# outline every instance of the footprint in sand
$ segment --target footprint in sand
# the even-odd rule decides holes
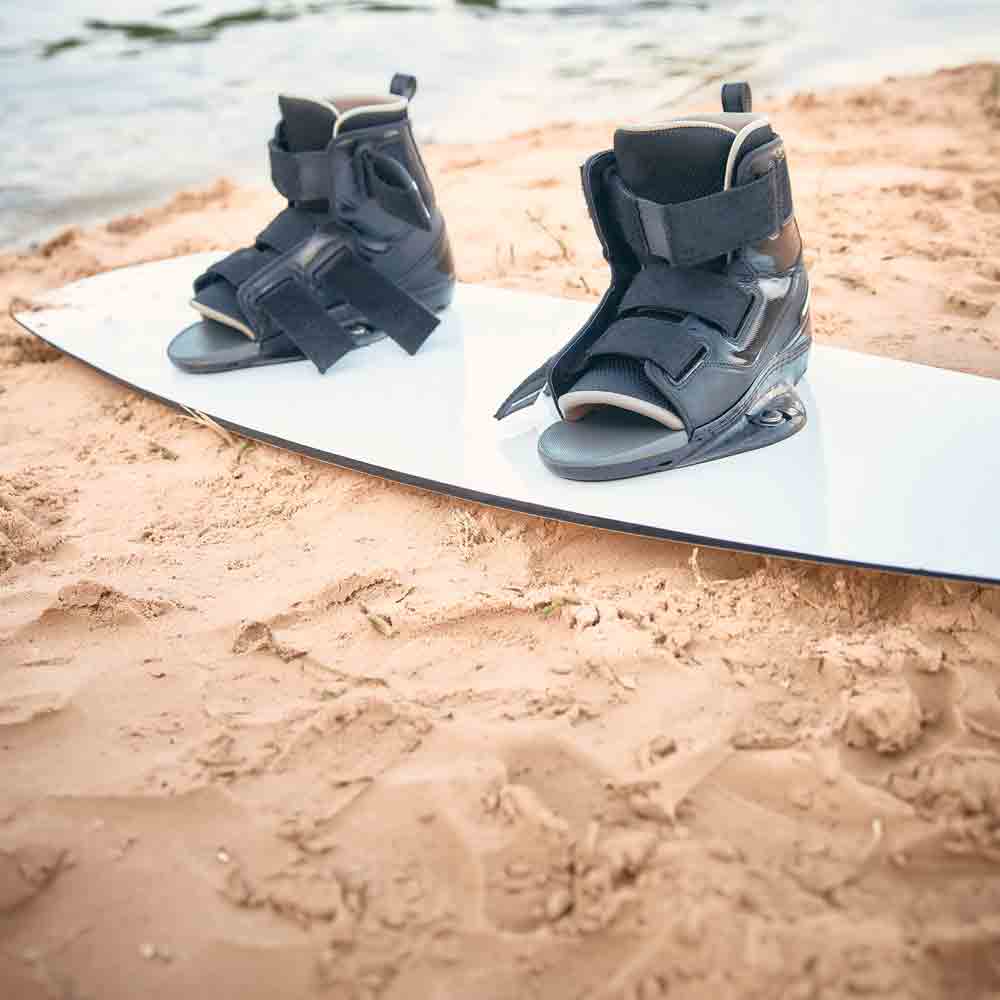
[[[949,312],[958,316],[976,319],[981,319],[989,314],[997,300],[997,288],[991,287],[992,283],[983,282],[965,289],[955,289],[945,292],[945,309]]]
[[[82,579],[60,588],[56,600],[42,615],[41,623],[52,623],[59,620],[83,619],[95,627],[112,625],[137,624],[163,616],[176,608],[171,602],[157,598],[148,599],[134,598],[108,585],[94,580]]]
[[[10,848],[0,845],[0,915],[11,914],[33,899],[54,881],[70,860],[68,852],[62,849],[39,843],[26,843]]]
[[[993,187],[995,188],[985,190],[975,198],[973,204],[981,212],[992,214],[1000,213],[1000,187]]]
[[[7,693],[0,700],[0,727],[20,726],[56,713],[64,709],[69,701],[65,694],[53,691],[26,691],[18,693]]]
[[[896,770],[887,778],[887,787],[895,795],[912,806],[919,817],[930,825],[896,844],[901,864],[941,873],[957,868],[971,875],[991,876],[1000,857],[1000,757],[990,751],[955,748]]]
[[[900,674],[875,677],[858,684],[847,702],[845,719],[841,732],[841,760],[846,769],[862,781],[878,784],[898,768],[932,757],[955,740],[961,734],[961,725],[955,705],[961,687],[954,672],[946,667],[930,673],[920,667],[907,666]]]
[[[662,763],[635,775],[610,776],[597,761],[567,741],[547,738],[511,743],[499,749],[506,768],[506,784],[486,798],[484,822],[503,843],[482,856],[486,887],[485,913],[495,928],[525,934],[548,924],[564,935],[588,935],[611,925],[642,900],[656,904],[646,891],[665,832],[672,829],[680,803],[693,793],[731,752],[728,747]]]
[[[60,539],[51,527],[51,518],[44,518],[33,511],[28,503],[17,497],[13,491],[2,488],[0,482],[0,575],[16,564],[22,564],[49,554],[58,546]]]

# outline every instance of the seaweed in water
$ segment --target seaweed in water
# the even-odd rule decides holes
[[[45,44],[42,50],[42,59],[49,59],[62,52],[79,47],[85,44],[84,39],[74,36]]]
[[[118,32],[133,40],[172,41],[180,40],[185,33],[172,28],[148,22],[134,21],[107,21],[99,19],[90,19],[85,22],[85,26],[91,30],[101,32]]]
[[[105,21],[96,18],[83,22],[92,31],[118,31],[127,38],[143,40],[163,41],[176,38],[180,33],[172,28],[166,28],[158,24],[151,24],[147,21]]]
[[[262,21],[285,21],[294,19],[299,15],[294,8],[288,7],[278,10],[272,11],[265,7],[256,7],[217,16],[205,22],[199,26],[199,30],[217,31],[233,25],[251,23]]]
[[[295,19],[303,15],[326,13],[332,5],[325,0],[314,0],[301,6],[288,3],[279,6],[259,5],[217,15],[199,23],[185,26],[174,26],[153,21],[111,20],[92,18],[83,22],[86,28],[95,33],[118,34],[131,41],[159,44],[184,44],[210,41],[227,28],[261,22],[281,22]],[[396,12],[431,9],[417,0],[359,0],[364,9]],[[73,36],[43,45],[41,56],[47,59],[87,43],[87,39]],[[198,11],[201,5],[194,3],[182,3],[163,8],[158,15],[162,18],[173,18]],[[491,7],[498,7],[498,0],[457,0],[462,3]],[[121,55],[139,55],[142,49],[130,48]]]

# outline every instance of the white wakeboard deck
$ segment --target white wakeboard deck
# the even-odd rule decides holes
[[[412,359],[389,340],[352,353],[322,376],[307,362],[210,375],[183,374],[166,359],[168,340],[198,318],[188,304],[192,280],[219,256],[211,253],[125,268],[81,281],[41,298],[41,309],[16,316],[24,327],[68,354],[143,392],[203,413],[243,434],[331,462],[487,504],[617,530],[763,553],[1000,583],[1000,533],[996,525],[1000,490],[1000,382],[817,345],[801,393],[809,412],[802,432],[774,446],[705,464],[617,482],[588,483],[562,480],[545,469],[535,451],[538,434],[557,417],[547,398],[499,423],[491,414],[514,386],[570,338],[593,309],[593,304],[464,284],[425,347]]]

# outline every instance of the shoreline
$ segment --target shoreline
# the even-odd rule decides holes
[[[972,58],[976,47],[964,42],[961,49],[970,59],[957,54],[942,67],[936,50],[933,55],[914,42],[904,52],[923,52],[920,56],[909,56],[893,51],[894,68],[885,68],[885,56],[861,63],[864,69],[859,75],[857,63],[827,57],[821,67],[791,73],[791,82],[786,81],[788,60],[804,62],[814,56],[808,45],[800,52],[774,54],[764,58],[752,71],[755,80],[755,96],[758,106],[784,106],[794,95],[814,90],[820,93],[851,87],[876,86],[902,76],[915,76],[984,63],[989,60]],[[66,209],[66,219],[41,223],[34,235],[19,237],[6,244],[0,242],[0,255],[33,252],[71,226],[98,227],[113,221],[122,214],[139,214],[161,206],[177,191],[199,190],[198,182],[178,182],[177,188],[158,188],[126,197],[98,193]],[[693,106],[707,108],[717,104],[721,78],[690,87],[659,103],[651,102],[645,116],[627,116],[626,121],[649,121],[679,113]],[[445,143],[435,138],[432,125],[422,129],[418,119],[416,133],[424,148],[479,145],[501,142],[515,133],[505,130]],[[254,165],[248,163],[220,175],[238,185],[252,187],[266,183],[266,151],[263,146]],[[577,123],[584,125],[601,125],[605,120],[598,114]],[[553,123],[544,121],[530,128],[544,129]]]
[[[33,252],[0,254],[0,879],[0,994],[40,1000],[53,994],[187,998],[212,981],[224,996],[400,1000],[406,996],[672,999],[873,995],[888,1000],[986,996],[1000,989],[995,957],[1000,874],[1000,589],[706,549],[604,532],[462,503],[214,433],[211,429],[112,383],[24,334],[8,316],[12,301],[126,263],[246,245],[281,205],[277,194],[223,180],[97,227],[69,227]],[[811,280],[817,341],[1000,379],[1000,65],[978,64],[865,86],[799,93],[768,110],[787,147]],[[558,123],[490,142],[427,147],[424,154],[451,231],[460,279],[597,301],[609,278],[579,190],[578,162],[610,142],[613,125]],[[933,419],[933,401],[915,400],[912,414],[874,415],[913,423]]]

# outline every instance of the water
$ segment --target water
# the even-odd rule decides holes
[[[631,118],[660,114],[726,78],[750,78],[758,93],[851,81],[993,56],[1000,33],[1000,4],[993,0],[847,2],[770,0],[267,0],[0,0],[0,75],[5,103],[0,151],[0,246],[17,246],[46,237],[61,225],[103,218],[161,199],[182,185],[204,183],[222,174],[265,183],[265,142],[274,124],[276,92],[325,95],[383,89],[394,71],[414,72],[421,82],[413,117],[424,141],[461,141],[487,138],[554,120]]]

